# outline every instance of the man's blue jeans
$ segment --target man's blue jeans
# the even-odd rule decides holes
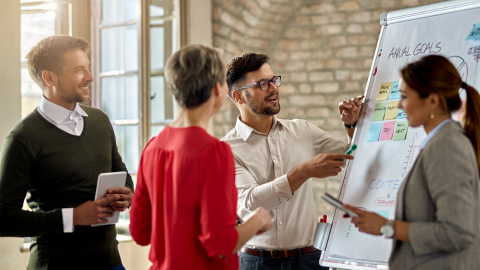
[[[318,269],[327,270],[330,268],[320,266],[319,262],[321,251],[317,251],[301,255],[298,249],[298,256],[283,258],[273,258],[265,257],[264,255],[267,251],[261,250],[261,256],[257,256],[251,255],[239,252],[240,270],[303,270]]]

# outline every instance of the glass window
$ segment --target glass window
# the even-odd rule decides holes
[[[101,30],[101,72],[118,71],[129,72],[138,70],[138,38],[137,25],[128,25],[126,26],[107,28]]]

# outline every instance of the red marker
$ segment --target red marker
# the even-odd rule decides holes
[[[327,223],[327,215],[323,215],[323,223]]]

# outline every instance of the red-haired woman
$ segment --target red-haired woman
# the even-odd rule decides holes
[[[479,167],[480,150],[478,146],[480,139],[480,97],[477,91],[463,81],[453,64],[446,57],[431,55],[405,66],[401,71],[401,99],[398,108],[403,108],[410,126],[415,127],[423,126],[427,135],[420,147],[421,151],[414,166],[403,182],[398,193],[395,220],[388,220],[375,213],[363,211],[351,206],[345,206],[360,215],[351,219],[361,232],[393,238],[393,249],[389,262],[390,269],[420,269],[425,270],[454,269],[459,270],[480,269],[480,244]],[[460,109],[462,104],[459,94],[459,88],[465,89],[467,94],[464,111],[463,129],[458,122],[451,120],[451,113]]]

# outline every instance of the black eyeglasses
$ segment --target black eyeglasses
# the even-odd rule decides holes
[[[239,88],[234,91],[239,90],[245,89],[258,84],[260,88],[262,91],[266,91],[269,89],[270,85],[270,83],[272,83],[276,86],[279,87],[281,84],[281,76],[274,76],[271,80],[267,79],[263,79],[255,83]]]

